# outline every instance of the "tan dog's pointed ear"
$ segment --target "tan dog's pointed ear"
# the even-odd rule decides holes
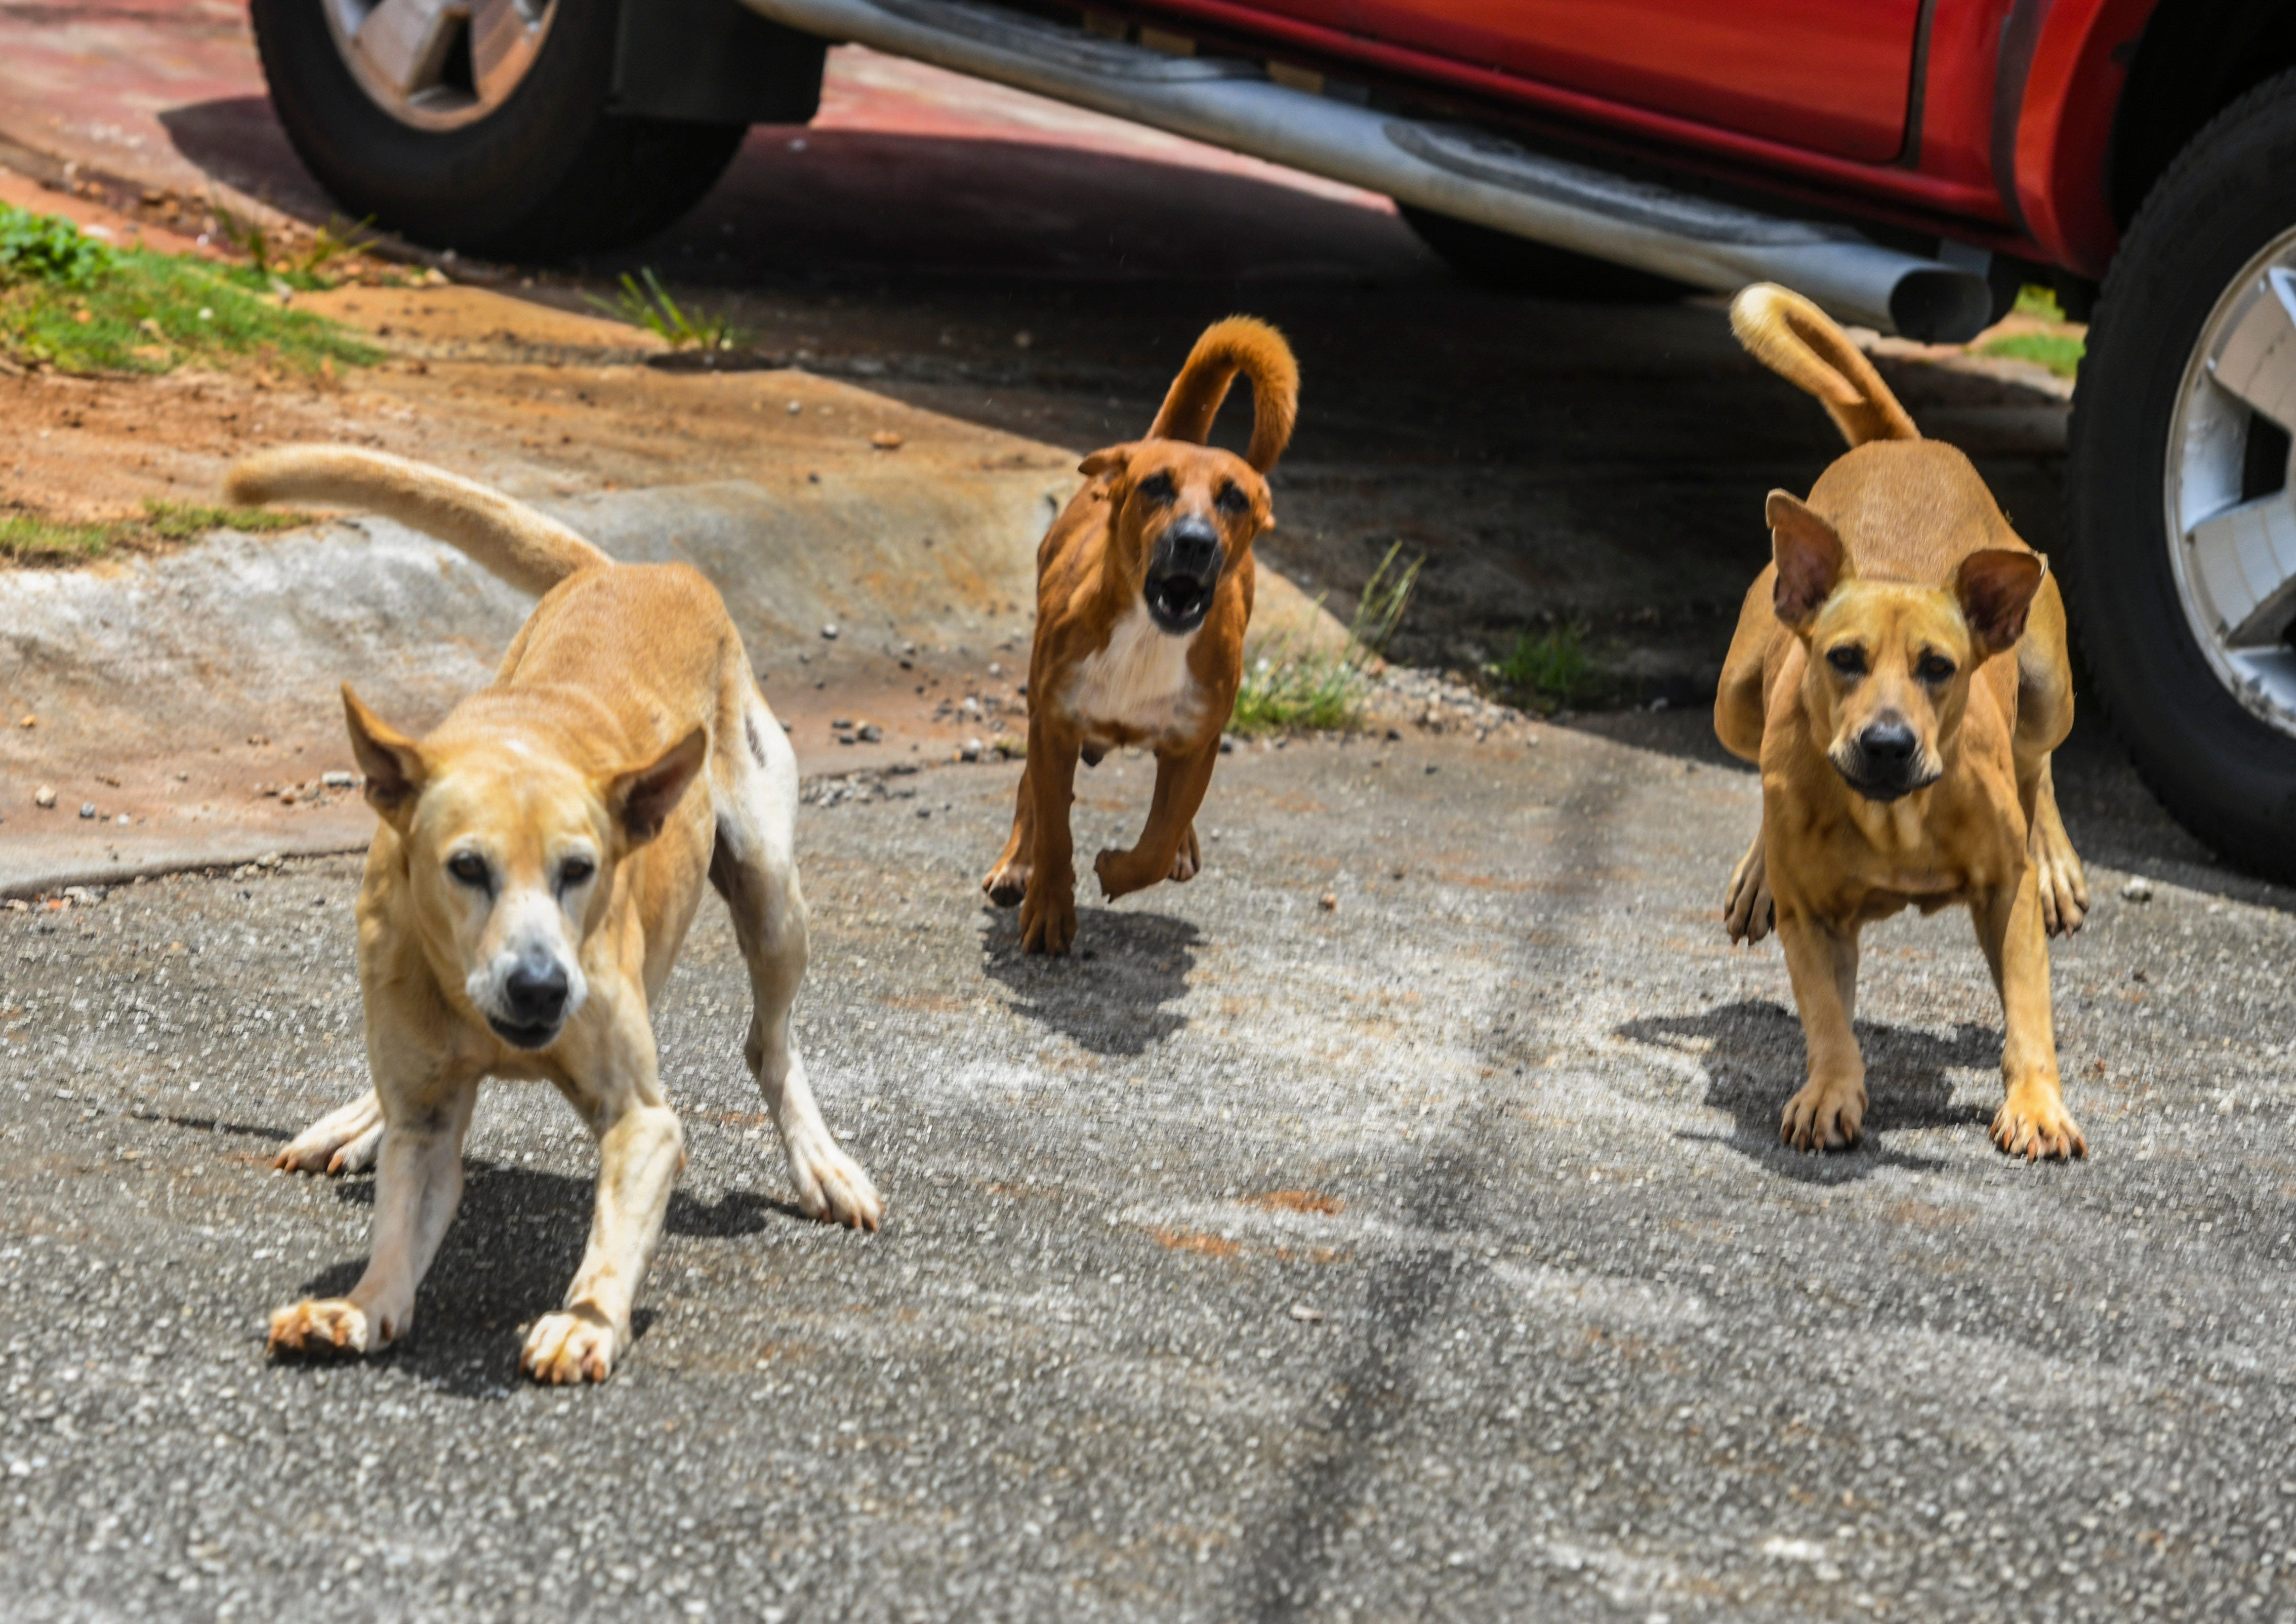
[[[1774,586],[1774,607],[1780,621],[1796,632],[1806,632],[1822,605],[1853,572],[1846,548],[1832,525],[1789,493],[1779,488],[1769,493],[1765,513],[1772,532],[1776,571]]]
[[[2012,648],[2023,634],[2031,603],[2046,573],[2046,559],[2036,553],[2005,550],[1982,550],[1967,555],[1956,569],[1952,590],[1981,656],[1988,657]]]
[[[417,743],[373,715],[346,683],[340,688],[353,755],[365,778],[365,797],[379,816],[404,833],[414,805],[426,782],[429,769]]]
[[[1105,475],[1120,478],[1128,467],[1130,456],[1137,447],[1136,444],[1125,444],[1098,450],[1086,456],[1079,465],[1078,472],[1089,479]]]
[[[611,781],[605,794],[606,806],[633,847],[656,837],[706,760],[708,749],[707,730],[698,725],[649,764],[624,770]]]

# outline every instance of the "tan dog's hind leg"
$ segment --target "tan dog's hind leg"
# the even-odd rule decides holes
[[[383,1117],[380,1100],[372,1087],[356,1101],[320,1119],[289,1143],[272,1161],[274,1169],[310,1173],[347,1174],[360,1172],[373,1165],[383,1134]]]
[[[1805,1035],[1808,1054],[1808,1081],[1786,1105],[1781,1123],[1781,1140],[1800,1151],[1846,1149],[1859,1141],[1866,1101],[1864,1062],[1852,1029],[1859,948],[1854,931],[1840,931],[1797,912],[1780,910],[1775,921]]]
[[[1725,924],[1730,941],[1757,944],[1775,928],[1775,904],[1769,890],[1767,873],[1766,832],[1759,828],[1749,849],[1734,871],[1725,899]]]
[[[476,1079],[435,1079],[425,1084],[395,1089],[388,1079],[377,1083],[390,1125],[382,1140],[376,1177],[371,1257],[366,1271],[345,1299],[302,1301],[274,1312],[267,1341],[273,1352],[368,1353],[405,1336],[411,1329],[416,1289],[433,1259],[457,1207],[463,1185],[461,1150],[477,1095]]]
[[[2032,1159],[2086,1156],[2086,1141],[2063,1103],[2054,1037],[2048,956],[2036,873],[2029,868],[2013,888],[2006,888],[1972,902],[1972,914],[2003,1003],[2005,1033],[2004,1054],[2005,1102],[1991,1125],[1991,1136],[2000,1150]]]
[[[2070,936],[2081,929],[2089,904],[2084,869],[2063,825],[2054,793],[2053,769],[2049,757],[2042,758],[2032,790],[2026,794],[2028,823],[2028,857],[2037,882],[2038,905],[2046,936]]]
[[[2025,631],[2017,646],[2017,712],[2012,747],[2019,796],[2028,825],[2028,857],[2037,874],[2042,924],[2046,936],[2069,936],[2080,929],[2089,905],[2084,871],[2064,827],[2054,791],[2053,752],[2070,731],[2075,708],[2062,600],[2053,577],[2045,577],[2031,605]]]
[[[1184,853],[1193,858],[1193,821],[1208,788],[1218,757],[1219,737],[1215,734],[1207,743],[1188,755],[1158,755],[1158,775],[1151,809],[1137,842],[1130,850],[1105,849],[1097,855],[1095,870],[1105,894],[1111,900],[1174,876]],[[1192,859],[1186,876],[1191,878],[1195,869]]]
[[[1028,773],[1032,796],[1032,849],[1026,893],[1021,908],[1023,951],[1057,955],[1067,953],[1076,933],[1075,880],[1070,821],[1075,772],[1081,747],[1081,735],[1042,715],[1031,714]]]
[[[982,882],[983,889],[996,907],[1017,906],[1025,897],[1030,869],[1029,859],[1033,846],[1034,800],[1029,773],[1025,766],[1018,788],[1013,824],[1006,847]]]

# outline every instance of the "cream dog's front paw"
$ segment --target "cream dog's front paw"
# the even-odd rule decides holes
[[[373,1342],[369,1319],[362,1309],[346,1299],[307,1300],[275,1310],[271,1317],[266,1350],[275,1355],[363,1355],[370,1351]]]
[[[603,1382],[611,1374],[622,1339],[613,1325],[596,1308],[585,1304],[543,1316],[533,1325],[519,1361],[521,1371],[540,1382],[560,1385]]]
[[[784,1141],[791,1175],[800,1207],[810,1218],[875,1232],[881,1226],[884,1203],[865,1172],[822,1129],[801,1131]]]
[[[384,1130],[381,1108],[372,1089],[360,1099],[322,1118],[289,1143],[273,1160],[272,1166],[281,1170],[346,1175],[365,1170],[374,1165]]]

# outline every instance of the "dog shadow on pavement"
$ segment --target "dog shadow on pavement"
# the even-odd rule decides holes
[[[1701,1062],[1707,1079],[1706,1104],[1730,1112],[1734,1125],[1726,1143],[1766,1168],[1800,1183],[1834,1185],[1860,1179],[1884,1167],[1937,1171],[1945,1162],[1890,1148],[1890,1136],[1909,1130],[1988,1126],[1990,1111],[1972,1103],[1955,1102],[1952,1072],[1956,1069],[1997,1070],[2002,1043],[2000,1031],[1964,1021],[1948,1038],[1923,1030],[1860,1021],[1854,1027],[1866,1062],[1868,1101],[1862,1142],[1850,1152],[1817,1154],[1796,1152],[1780,1142],[1779,1122],[1786,1103],[1805,1081],[1805,1046],[1799,1021],[1791,1010],[1768,1000],[1741,1000],[1697,1013],[1649,1017],[1620,1025],[1614,1035],[1686,1055]]]
[[[473,1160],[467,1165],[463,1197],[434,1264],[419,1290],[414,1332],[388,1356],[398,1367],[439,1390],[467,1398],[500,1398],[521,1383],[515,1367],[525,1325],[558,1308],[580,1260],[589,1231],[595,1196],[595,1180]],[[673,1194],[665,1228],[675,1235],[723,1239],[756,1234],[778,1222],[812,1222],[787,1201],[733,1188],[705,1203],[680,1190]],[[332,1266],[301,1284],[299,1293],[316,1297],[340,1296],[355,1284],[366,1266],[364,1255]],[[350,1205],[372,1206],[373,1178],[351,1177],[332,1185],[338,1199]],[[643,1341],[653,1314],[642,1307],[633,1316],[633,1344]]]
[[[1022,952],[1018,910],[987,911],[982,940],[984,970],[1009,990],[1014,1013],[1060,1032],[1095,1054],[1136,1056],[1185,1028],[1190,1017],[1174,1005],[1185,995],[1201,932],[1189,921],[1147,912],[1078,907],[1078,934],[1070,957],[1052,959]]]

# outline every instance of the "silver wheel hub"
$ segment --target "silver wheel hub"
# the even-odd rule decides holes
[[[419,129],[443,130],[474,122],[498,109],[522,82],[537,55],[556,10],[558,0],[320,0],[339,52],[368,96],[400,122]]]
[[[2169,433],[2165,480],[2169,545],[2183,605],[2205,659],[2245,709],[2282,731],[2296,736],[2296,233],[2292,228],[2257,256],[2218,299],[2188,360]]]

